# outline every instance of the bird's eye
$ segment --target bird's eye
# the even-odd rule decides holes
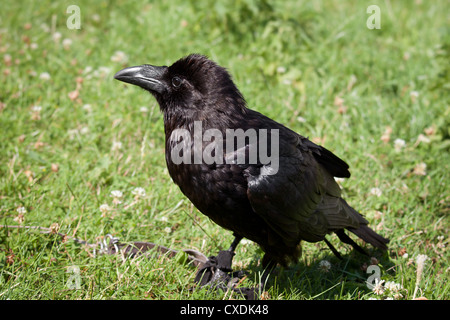
[[[172,78],[172,85],[177,88],[181,86],[182,82],[182,79],[176,76]]]

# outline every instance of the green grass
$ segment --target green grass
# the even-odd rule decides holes
[[[428,256],[416,296],[437,299],[449,299],[448,263],[450,130],[449,83],[449,29],[447,1],[304,1],[277,1],[270,5],[264,1],[244,0],[222,5],[214,1],[172,1],[167,4],[104,0],[96,2],[78,1],[81,12],[81,30],[69,30],[66,25],[68,1],[6,1],[0,14],[0,224],[49,227],[58,223],[60,232],[95,244],[109,232],[123,241],[150,241],[176,249],[195,248],[210,256],[231,243],[232,235],[214,224],[196,210],[172,182],[165,167],[163,121],[155,101],[148,93],[112,80],[113,73],[126,66],[146,63],[166,65],[191,52],[203,53],[229,69],[252,109],[262,112],[330,149],[350,164],[353,177],[341,183],[346,200],[365,215],[376,230],[391,240],[388,253],[369,251],[377,260],[382,280],[396,282],[404,287],[401,299],[412,299],[416,285],[416,258],[420,253]],[[223,299],[231,296],[204,290],[191,290],[196,269],[175,259],[123,259],[119,256],[93,256],[92,250],[53,234],[41,234],[37,230],[0,228],[0,299]],[[342,261],[335,259],[324,244],[304,243],[303,255],[299,263],[286,270],[278,268],[267,289],[269,299],[382,299],[389,295],[375,295],[364,283],[369,275],[363,270],[372,260],[353,252],[331,235],[330,239],[345,257]],[[234,262],[237,269],[243,268],[251,273],[242,285],[254,285],[261,271],[261,251],[253,242],[239,245]],[[381,30],[368,30],[366,7],[377,4],[381,11]],[[73,274],[67,271],[71,265],[80,269],[80,290],[71,289],[67,284]],[[145,188],[146,196],[135,202],[132,192],[137,187]],[[121,190],[124,195],[121,204],[113,204],[112,190]],[[320,271],[319,262],[325,259],[332,263],[329,272]],[[126,53],[126,60],[112,59],[118,50]],[[99,208],[107,203],[112,209],[103,215]],[[395,139],[404,140],[404,146],[396,149]]]

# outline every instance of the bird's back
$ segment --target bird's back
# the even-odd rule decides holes
[[[250,129],[258,130],[265,129],[269,135],[272,130],[278,130],[278,139],[277,143],[279,162],[276,174],[264,175],[265,164],[260,161],[251,164],[247,157],[245,163],[227,163],[230,156],[230,150],[226,149],[226,141],[222,141],[225,152],[221,163],[194,163],[194,153],[199,151],[195,147],[194,126],[184,126],[190,134],[191,163],[176,164],[169,158],[175,145],[170,139],[171,134],[167,133],[166,150],[168,170],[173,180],[200,211],[221,226],[258,243],[274,259],[283,263],[297,258],[300,253],[299,246],[300,240],[315,241],[323,240],[326,233],[349,227],[357,229],[360,223],[366,221],[357,213],[346,209],[346,205],[340,202],[340,190],[332,175],[349,176],[348,165],[329,151],[315,144],[282,125],[257,112],[247,109],[244,120],[217,117],[210,119],[197,120],[203,134],[209,129],[219,129],[226,138],[224,123],[228,124],[226,129],[246,131]],[[232,151],[237,154],[245,150],[248,157],[248,141],[245,148],[234,147]],[[202,153],[211,142],[202,140],[201,147]],[[268,153],[272,145],[269,140]]]

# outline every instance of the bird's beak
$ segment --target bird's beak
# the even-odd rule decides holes
[[[165,89],[165,85],[162,80],[164,74],[167,68],[168,67],[162,66],[142,65],[140,66],[135,66],[126,68],[119,71],[114,75],[115,79],[138,86],[146,90],[153,92],[162,93]]]

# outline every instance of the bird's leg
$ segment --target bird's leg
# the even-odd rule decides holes
[[[242,276],[242,272],[234,273],[230,274],[232,271],[232,259],[235,254],[235,250],[237,246],[242,238],[243,237],[235,234],[235,238],[228,250],[223,250],[218,252],[217,256],[212,256],[208,258],[208,261],[201,266],[197,273],[194,281],[198,283],[203,286],[208,284],[212,286],[222,288],[222,289],[227,288],[227,284],[234,278]]]
[[[237,235],[235,235],[235,237],[233,241],[228,250],[223,251],[219,251],[218,255],[216,256],[217,260],[217,268],[218,268],[223,271],[228,272],[232,271],[232,260],[235,254],[235,250],[239,243],[242,239],[244,237]]]
[[[243,271],[232,272],[232,261],[236,248],[243,237],[235,234],[235,238],[228,250],[219,251],[218,255],[209,257],[207,262],[200,268],[196,275],[195,282],[199,283],[202,286],[208,285],[212,288],[217,289],[221,289],[225,291],[230,290],[241,294],[249,300],[253,300],[258,299],[259,295],[258,293],[263,290],[268,277],[271,273],[276,265],[276,262],[270,258],[266,256],[263,259],[264,272],[261,277],[259,285],[253,288],[240,287],[236,287],[236,285],[245,274]]]
[[[233,288],[233,291],[237,292],[243,295],[248,300],[258,300],[261,295],[262,294],[268,278],[276,266],[277,262],[269,258],[265,255],[262,262],[264,269],[263,273],[261,276],[259,284],[255,287],[251,288],[243,287]]]
[[[234,240],[230,246],[228,250],[229,251],[234,252],[236,248],[242,239],[243,237],[239,235],[234,234],[236,235],[235,236]]]

